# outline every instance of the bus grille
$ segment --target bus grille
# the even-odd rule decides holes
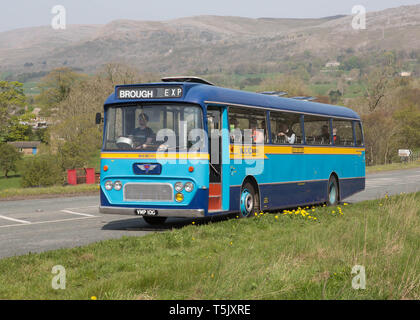
[[[167,183],[128,183],[124,185],[124,201],[173,201],[173,188],[171,184]]]

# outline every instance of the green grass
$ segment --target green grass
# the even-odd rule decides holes
[[[39,196],[41,197],[47,195],[62,195],[83,194],[94,193],[99,192],[99,186],[95,184],[79,184],[81,185],[55,186],[48,187],[26,188],[20,188],[22,187],[0,189],[0,200],[11,199],[11,200],[16,199],[31,198]]]
[[[2,191],[6,189],[13,189],[20,188],[21,178],[19,175],[9,175],[8,179],[7,177],[6,179],[3,174],[0,174],[0,195]]]
[[[300,212],[259,215],[250,219],[233,219],[207,223],[194,222],[183,227],[139,237],[124,237],[120,239],[103,241],[82,247],[14,257],[0,260],[0,299],[90,299],[93,295],[99,299],[420,299],[419,279],[420,193],[336,207],[319,207],[305,210],[311,214],[304,217]],[[51,271],[56,264],[66,267],[66,290],[52,290],[51,283],[54,276]],[[366,290],[356,290],[352,288],[352,268],[356,265],[363,265],[366,269]]]
[[[366,166],[366,173],[376,173],[388,171],[399,170],[406,169],[410,169],[418,167],[420,167],[420,160],[416,160],[408,163],[396,163],[381,165],[370,166]]]

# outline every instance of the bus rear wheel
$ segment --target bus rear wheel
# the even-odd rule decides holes
[[[327,205],[329,206],[333,206],[337,205],[339,200],[339,196],[338,183],[336,177],[333,175],[332,175],[329,180],[328,184],[327,201]]]
[[[153,225],[157,225],[164,224],[167,218],[168,217],[156,217],[144,216],[143,218],[148,224]]]
[[[259,203],[258,194],[254,187],[251,183],[247,182],[243,187],[241,191],[240,202],[240,211],[239,218],[251,217],[254,213],[259,211]]]

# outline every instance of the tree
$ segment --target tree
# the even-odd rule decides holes
[[[1,144],[0,145],[0,168],[4,174],[4,175],[7,179],[10,171],[16,172],[17,168],[17,163],[22,157],[21,153],[18,152],[15,147],[9,144],[3,143]]]
[[[7,130],[10,125],[10,121],[12,116],[24,106],[26,99],[23,90],[23,84],[18,82],[12,81],[13,82],[5,81],[0,81],[0,141],[4,141]]]
[[[328,95],[329,95],[330,102],[333,104],[339,103],[338,102],[340,99],[342,95],[342,93],[338,89],[336,90],[331,90]]]
[[[7,133],[5,135],[5,141],[29,141],[32,136],[32,128],[30,125],[22,123],[22,121],[20,117],[12,117],[12,119],[10,119],[9,125],[7,129]]]
[[[42,111],[45,116],[49,116],[53,114],[59,103],[65,100],[69,95],[73,86],[80,80],[86,76],[75,72],[70,68],[64,67],[55,69],[45,76],[38,85],[42,92],[37,96],[37,102],[41,107]]]

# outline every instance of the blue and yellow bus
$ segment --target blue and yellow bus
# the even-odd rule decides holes
[[[141,216],[150,224],[162,223],[169,217],[199,217],[235,213],[240,217],[247,217],[259,212],[323,203],[334,205],[345,198],[365,189],[365,151],[362,125],[359,115],[349,108],[259,93],[247,92],[219,87],[199,78],[165,78],[159,83],[128,85],[117,86],[105,102],[103,146],[101,154],[100,212],[106,213],[128,214]]]

